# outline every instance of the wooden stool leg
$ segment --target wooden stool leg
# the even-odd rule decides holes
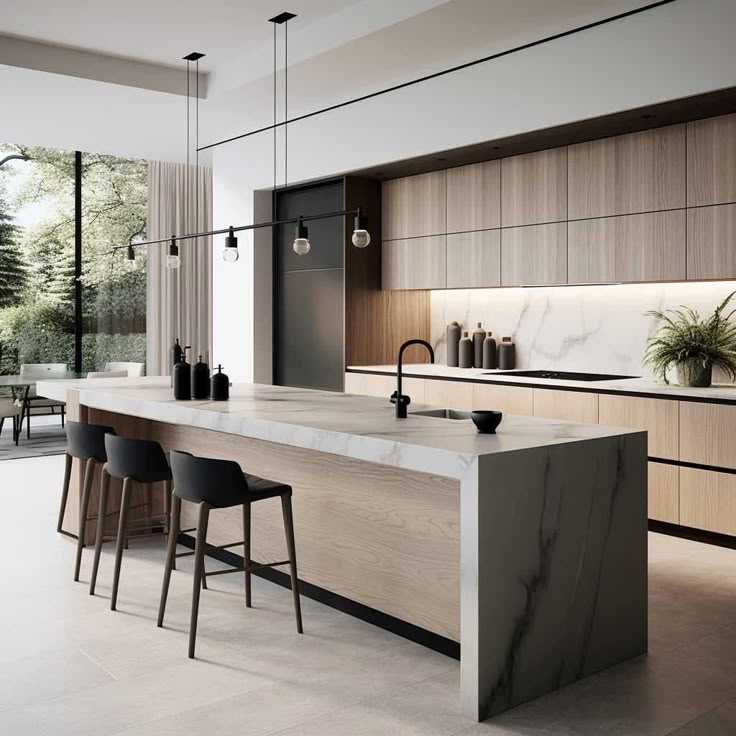
[[[110,478],[106,464],[102,468],[101,475],[100,494],[98,512],[93,566],[90,581],[90,587],[89,591],[90,595],[94,595],[96,584],[103,541]]]
[[[245,595],[246,607],[251,607],[251,572],[250,568],[251,556],[251,504],[247,502],[243,504],[243,521],[244,543],[244,558],[245,580]]]
[[[68,498],[72,467],[73,457],[66,452],[65,459],[65,471],[62,492],[59,515],[57,523],[57,532],[61,532],[63,524]],[[13,428],[15,440],[15,419]]]
[[[172,501],[172,510],[170,516],[170,521],[166,560],[163,579],[160,602],[157,624],[158,627],[162,627],[163,623],[170,581],[171,572],[174,568],[177,540],[179,528],[179,517],[181,502],[178,497],[173,496]]]
[[[127,536],[127,520],[132,484],[132,478],[126,477],[123,482],[121,502],[119,517],[118,537],[117,538],[111,604],[111,610],[116,610],[121,565],[124,547]]]
[[[84,479],[83,490],[79,513],[79,524],[75,566],[74,581],[78,581],[80,572],[82,552],[85,545],[84,541],[86,530],[86,526],[91,489],[96,461],[93,458],[87,459]]]
[[[210,506],[206,502],[202,502],[199,506],[197,532],[195,550],[195,560],[191,614],[190,625],[188,657],[194,659],[198,613],[200,594],[204,570],[204,555]]]
[[[163,485],[164,489],[164,508],[166,528],[166,534],[167,548],[172,532],[174,521],[172,513],[173,503],[173,496],[172,481],[164,481]],[[176,558],[174,554],[172,565],[172,569],[176,570]],[[178,536],[178,533],[174,536]]]
[[[298,633],[303,633],[303,629],[298,584],[297,568],[291,498],[291,494],[281,496],[282,508],[287,547],[290,563],[291,582]]]

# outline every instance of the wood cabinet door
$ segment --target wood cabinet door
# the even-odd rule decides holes
[[[603,425],[618,426],[648,431],[648,456],[675,460],[679,459],[679,421],[678,402],[669,400],[603,394],[599,395],[599,423]]]
[[[364,374],[346,371],[344,384],[345,388],[344,393],[385,398],[387,410],[391,411],[394,407],[389,402],[391,395],[396,391],[397,385],[396,375],[384,374]],[[420,404],[425,402],[425,379],[410,377],[403,378],[402,393],[410,396],[413,404]]]
[[[563,221],[567,220],[567,147],[548,150],[502,159],[501,165],[502,193],[502,226],[507,227]]]
[[[534,408],[533,389],[528,387],[522,387],[484,383],[469,384],[473,386],[472,408],[482,410],[495,410],[510,414],[533,416]]]
[[[732,405],[715,404],[684,401],[680,404],[680,460],[695,463],[719,467],[736,469],[736,406]]]
[[[573,221],[568,224],[568,283],[598,283],[611,281],[638,282],[686,280],[686,210],[674,210],[670,211]]]
[[[485,230],[481,231],[449,234],[447,238],[447,288],[500,287],[500,263],[501,239],[500,230]]]
[[[383,289],[444,289],[446,285],[446,235],[387,241],[383,241],[382,276]]]
[[[384,240],[411,238],[446,233],[446,171],[439,171],[420,175],[385,181],[382,187],[382,235]]]
[[[679,468],[676,466],[653,462],[648,462],[648,518],[675,524],[680,523],[679,480]]]
[[[736,278],[736,204],[729,204],[691,209],[687,210],[687,235],[688,239],[687,260],[687,278],[691,280]]]
[[[569,421],[597,424],[599,411],[598,402],[598,395],[594,393],[547,389],[533,389],[534,402],[533,407],[534,416]]]
[[[563,284],[567,282],[567,222],[505,229],[501,230],[501,285],[506,286],[539,285]]]
[[[736,202],[736,114],[722,116],[688,123],[687,136],[687,206],[697,206]]]
[[[424,386],[425,391],[424,402],[432,407],[445,408],[468,411],[472,409],[473,384],[469,382],[453,381],[439,379],[435,380],[427,379]]]
[[[500,227],[500,203],[501,191],[500,172],[501,166],[500,161],[496,160],[447,170],[447,233],[494,229]]]
[[[570,220],[684,208],[686,201],[686,125],[676,125],[572,145],[568,149],[568,216]]]
[[[683,467],[680,467],[680,508],[679,523],[683,525],[714,532],[736,536],[736,475]]]

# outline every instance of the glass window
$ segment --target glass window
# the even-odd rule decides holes
[[[110,251],[113,246],[144,241],[146,236],[147,182],[147,161],[84,153],[82,157],[82,308],[83,329],[82,346],[82,371],[102,370],[107,361],[146,362],[146,249],[136,249],[134,261],[128,261],[126,251]]]
[[[74,368],[74,152],[35,147],[0,144],[0,233],[0,370],[4,373],[17,373],[21,363],[64,363]]]

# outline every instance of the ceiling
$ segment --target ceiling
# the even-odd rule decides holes
[[[194,50],[208,54],[199,64],[203,72],[223,68],[247,51],[251,52],[262,47],[271,48],[273,30],[267,19],[285,10],[298,14],[289,26],[295,34],[332,16],[350,12],[368,4],[370,0],[217,0],[128,0],[118,3],[95,0],[3,0],[0,18],[0,33],[73,48],[158,64],[177,65],[184,54]],[[411,12],[419,12],[437,4],[437,0],[401,0]],[[382,0],[373,0],[373,5],[382,5]],[[388,12],[387,20],[391,21],[393,14]]]

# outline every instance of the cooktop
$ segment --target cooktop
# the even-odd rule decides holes
[[[526,377],[559,380],[586,381],[590,382],[638,378],[636,376],[632,376],[578,372],[573,372],[546,370],[517,370],[513,371],[495,371],[484,373],[484,375]]]

